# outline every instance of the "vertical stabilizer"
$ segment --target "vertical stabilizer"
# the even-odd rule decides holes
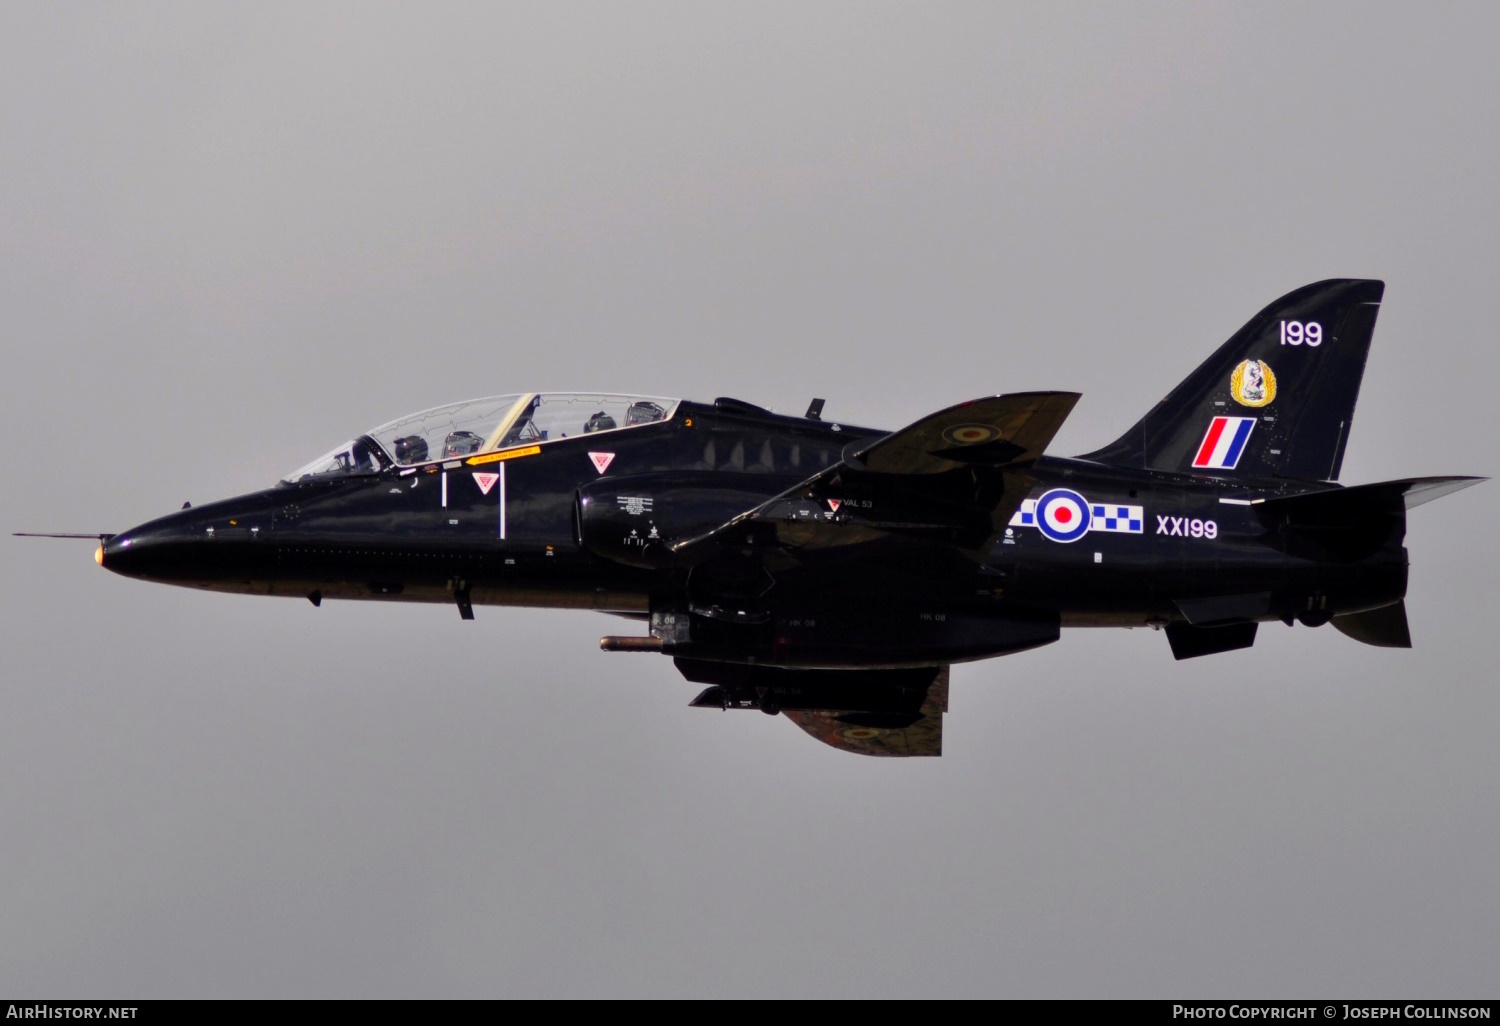
[[[1235,334],[1119,440],[1082,458],[1115,465],[1233,478],[1277,476],[1313,480],[1338,479],[1384,284],[1375,280],[1335,279],[1304,286],[1266,307]]]

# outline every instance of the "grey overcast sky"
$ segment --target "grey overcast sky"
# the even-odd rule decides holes
[[[0,528],[114,532],[180,506],[262,487],[350,435],[403,413],[475,394],[562,388],[741,398],[793,412],[826,395],[829,418],[889,427],[981,393],[1059,387],[1085,395],[1054,449],[1077,453],[1111,440],[1263,304],[1304,282],[1341,275],[1389,282],[1343,479],[1495,472],[1500,9],[1491,4],[506,3],[0,3],[0,385],[7,459]],[[1376,651],[1326,629],[1265,627],[1254,650],[1177,665],[1153,631],[1075,631],[1041,651],[957,668],[941,760],[865,760],[821,746],[784,721],[687,709],[693,693],[663,658],[601,654],[595,640],[622,623],[593,613],[482,608],[471,624],[447,608],[226,597],[133,582],[95,568],[90,543],[0,539],[0,994],[67,997],[688,995],[1496,997],[1500,946],[1500,691],[1496,672],[1497,486],[1490,483],[1419,509],[1410,518],[1412,652]]]

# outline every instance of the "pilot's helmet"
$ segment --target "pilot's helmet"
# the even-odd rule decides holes
[[[590,417],[584,427],[585,433],[616,429],[617,425],[616,421],[607,413],[600,410]]]
[[[444,455],[450,457],[466,455],[475,452],[483,446],[483,438],[476,433],[464,430],[455,430],[446,437],[444,445]]]
[[[410,464],[424,461],[428,458],[429,452],[427,441],[419,435],[411,435],[398,438],[393,442],[393,454],[397,462],[404,464]]]

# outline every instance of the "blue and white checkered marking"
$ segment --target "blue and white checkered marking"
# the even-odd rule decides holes
[[[1091,530],[1121,533],[1143,533],[1144,512],[1142,506],[1100,505],[1092,505],[1092,519]]]
[[[1144,506],[1089,503],[1089,532],[1143,534]],[[1038,527],[1037,499],[1025,499],[1008,524],[1012,527]]]

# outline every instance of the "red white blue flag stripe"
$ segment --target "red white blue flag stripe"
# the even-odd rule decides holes
[[[1235,469],[1245,449],[1255,423],[1255,418],[1218,416],[1213,418],[1192,464],[1193,468]]]

